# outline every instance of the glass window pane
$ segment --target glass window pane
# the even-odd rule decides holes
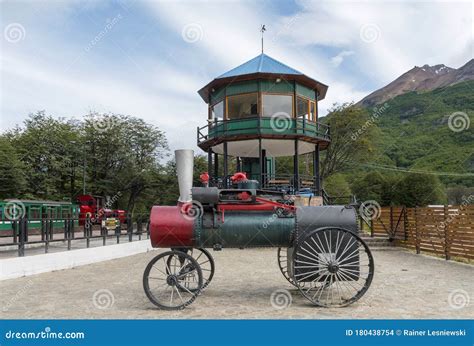
[[[291,117],[293,115],[292,106],[292,95],[277,95],[263,94],[262,98],[263,102],[263,116],[270,117],[277,113],[284,113]]]
[[[225,102],[221,101],[211,107],[211,113],[212,119],[213,119],[217,118],[222,119],[224,115],[224,103]]]
[[[258,115],[257,98],[257,93],[253,93],[249,94],[244,94],[227,97],[228,115],[229,119],[235,119],[256,116]]]
[[[308,118],[307,113],[308,115],[308,100],[304,99],[300,97],[297,97],[297,116],[300,117],[304,117]]]

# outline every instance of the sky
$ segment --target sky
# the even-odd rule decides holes
[[[358,101],[371,92],[383,86],[415,66],[443,64],[457,69],[474,56],[474,2],[384,1],[232,1],[220,0],[192,1],[101,1],[97,0],[81,1],[0,1],[1,52],[0,71],[0,131],[8,130],[23,122],[29,114],[41,110],[53,116],[79,119],[89,112],[125,114],[143,118],[166,132],[171,149],[191,148],[202,154],[196,145],[196,127],[206,125],[207,106],[196,92],[215,77],[260,54],[260,26],[265,23],[267,30],[264,36],[265,53],[329,86],[327,96],[318,106],[323,116],[334,103]]]

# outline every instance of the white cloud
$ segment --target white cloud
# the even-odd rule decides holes
[[[382,86],[416,65],[443,63],[453,67],[459,67],[472,57],[473,48],[471,3],[415,2],[357,2],[349,1],[319,2],[299,1],[294,14],[283,16],[278,3],[270,1],[254,2],[242,1],[173,2],[169,1],[135,2],[131,4],[134,17],[120,7],[124,17],[117,26],[124,25],[129,20],[139,20],[141,11],[153,17],[171,56],[156,54],[147,45],[146,39],[130,49],[141,52],[139,57],[131,57],[118,49],[117,65],[101,56],[102,42],[90,52],[83,55],[85,46],[94,35],[82,41],[58,35],[57,30],[69,21],[74,21],[79,10],[89,6],[96,7],[106,6],[99,2],[43,2],[31,10],[28,4],[22,7],[10,3],[2,8],[5,25],[11,19],[26,25],[27,39],[16,45],[6,45],[2,40],[1,93],[1,128],[10,128],[21,122],[28,113],[43,109],[57,116],[81,116],[91,109],[103,112],[110,111],[142,117],[166,131],[172,148],[185,147],[196,148],[196,126],[205,124],[206,105],[195,92],[216,76],[258,55],[260,51],[260,25],[266,23],[265,52],[283,62],[328,85],[328,94],[319,106],[321,115],[335,102],[358,101],[373,90],[373,83]],[[187,43],[182,36],[184,26],[196,22],[201,31],[195,43]],[[361,27],[373,23],[381,32],[371,44],[361,39]],[[129,31],[124,39],[142,34]],[[71,68],[69,62],[80,56]],[[122,44],[120,37],[113,37],[118,44]],[[44,17],[52,19],[48,21],[38,21]],[[345,68],[335,69],[343,63]]]
[[[338,67],[344,60],[344,58],[349,56],[354,55],[354,51],[350,51],[344,50],[337,55],[331,58],[331,62],[334,67]]]

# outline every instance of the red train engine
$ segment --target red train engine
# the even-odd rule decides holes
[[[127,220],[126,210],[116,209],[111,209],[109,203],[107,203],[105,198],[100,196],[93,196],[88,194],[86,195],[79,195],[77,198],[77,202],[79,205],[80,210],[79,213],[79,224],[84,225],[86,219],[90,218],[93,224],[100,224],[104,220],[108,218],[117,218],[120,222],[120,224],[125,224]]]

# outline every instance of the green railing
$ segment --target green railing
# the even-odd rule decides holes
[[[283,117],[254,117],[226,120],[217,120],[197,129],[197,142],[198,144],[217,137],[229,137],[243,135],[264,135],[287,136],[305,136],[330,141],[330,129],[327,125],[302,118],[290,118],[282,116]]]

